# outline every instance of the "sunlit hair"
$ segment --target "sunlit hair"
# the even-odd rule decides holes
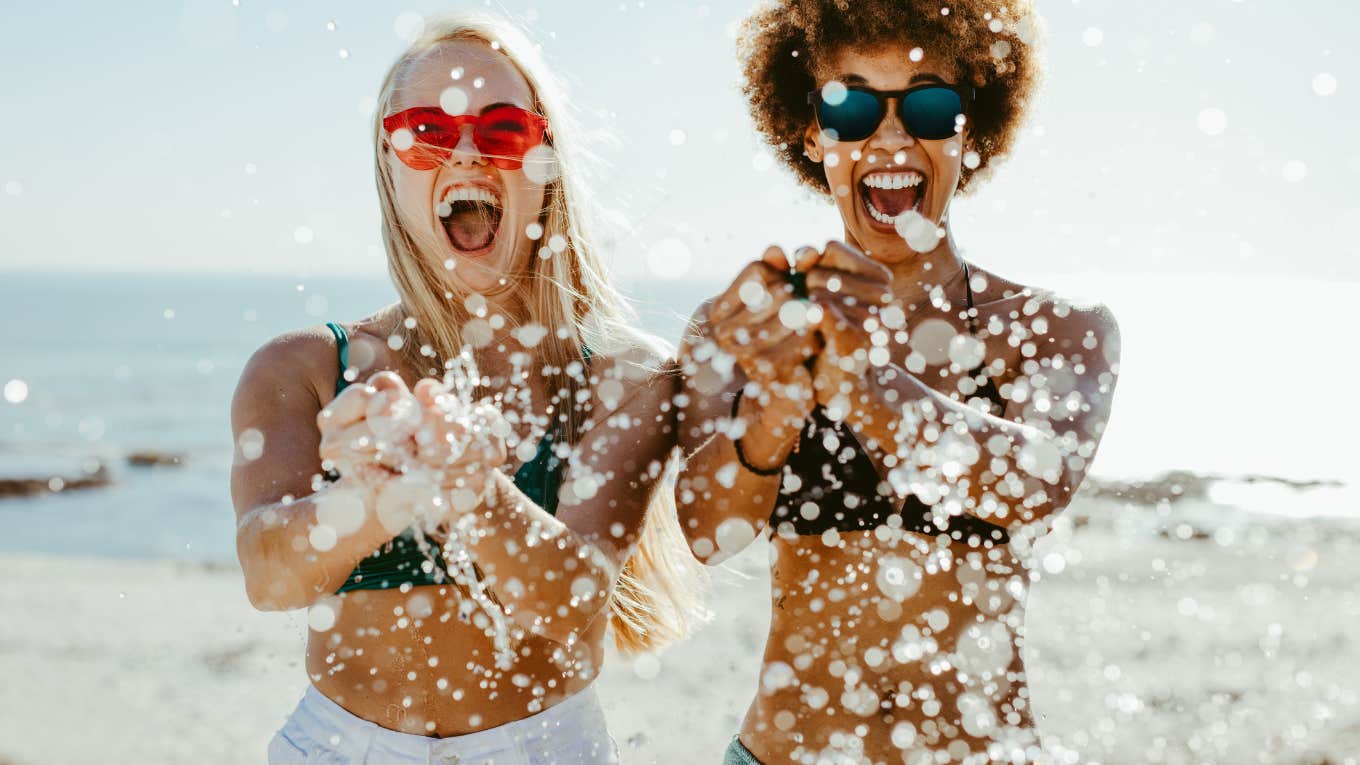
[[[665,360],[673,355],[665,343],[635,328],[635,314],[612,284],[590,236],[585,195],[574,173],[577,131],[558,95],[564,92],[530,39],[509,21],[489,14],[462,12],[427,19],[423,32],[389,69],[379,94],[373,128],[376,176],[389,269],[401,301],[404,323],[398,330],[404,359],[411,368],[439,376],[446,360],[456,358],[465,345],[465,329],[477,316],[461,295],[449,292],[442,258],[420,251],[420,240],[400,224],[381,121],[390,112],[394,94],[412,61],[435,46],[453,41],[480,41],[504,55],[526,80],[533,94],[533,110],[548,118],[557,167],[545,190],[545,204],[539,220],[543,230],[522,273],[508,275],[504,290],[523,290],[527,322],[549,329],[536,348],[536,368],[544,369],[552,406],[565,427],[567,443],[575,444],[583,417],[577,410],[577,393],[589,388],[589,363],[582,349],[589,348],[591,355],[630,359],[651,374],[667,371]],[[610,621],[617,647],[626,652],[652,650],[684,637],[703,614],[703,570],[690,554],[678,525],[672,492],[661,486],[654,493],[637,547],[624,565],[612,593]],[[509,236],[525,236],[524,232],[505,232]]]
[[[926,61],[950,60],[958,64],[962,83],[977,87],[977,100],[968,109],[968,136],[980,159],[977,167],[964,166],[958,188],[961,194],[975,188],[995,163],[1008,153],[1018,135],[1040,81],[1042,68],[1039,46],[1043,23],[1028,0],[767,0],[740,25],[738,47],[748,105],[758,131],[803,184],[823,194],[831,195],[822,166],[804,154],[803,133],[814,116],[805,96],[817,85],[817,68],[846,48],[869,50],[885,44],[902,44],[921,49]]]

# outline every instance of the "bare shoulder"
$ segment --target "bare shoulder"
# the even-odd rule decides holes
[[[338,348],[336,338],[325,325],[288,331],[271,339],[255,351],[246,363],[237,386],[234,406],[255,399],[306,396],[319,408],[331,397],[322,391],[333,390],[339,373]]]
[[[1099,357],[1110,367],[1117,366],[1119,355],[1119,327],[1113,312],[1103,303],[1080,297],[1063,295],[1052,289],[1013,281],[981,268],[972,267],[972,284],[979,321],[991,335],[1006,334],[1021,342],[1032,341],[1048,355],[1059,353],[1069,356]]]

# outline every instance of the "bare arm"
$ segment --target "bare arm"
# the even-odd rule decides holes
[[[781,477],[775,470],[785,464],[813,407],[813,379],[807,363],[822,350],[821,334],[815,331],[808,303],[799,301],[787,279],[790,263],[781,250],[772,246],[760,260],[747,265],[723,294],[697,310],[680,353],[685,382],[680,401],[679,440],[686,458],[677,486],[677,503],[682,527],[696,557],[707,563],[721,562],[747,545],[766,524],[779,492]],[[823,255],[810,247],[796,250],[792,265],[805,274]],[[886,282],[887,270],[866,260],[866,267]],[[731,404],[738,391],[743,392],[734,418]]]
[[[930,505],[953,498],[965,513],[1002,524],[1037,521],[1066,506],[1084,478],[1104,431],[1118,374],[1119,336],[1114,318],[1106,308],[1058,308],[1050,302],[1011,327],[1012,335],[1031,345],[1020,374],[1000,389],[1009,402],[1003,417],[984,413],[931,389],[899,365],[889,363],[861,375],[834,370],[830,355],[818,367],[834,382],[833,391],[819,391],[819,398],[843,396],[828,409],[842,411],[880,470],[900,491],[910,489]]]
[[[632,362],[597,359],[588,419],[565,468],[556,516],[530,501],[506,474],[492,470],[490,486],[480,506],[461,516],[459,536],[485,575],[485,582],[517,625],[561,643],[570,643],[604,611],[621,567],[633,549],[674,444],[674,425],[670,402],[674,392],[674,372],[643,372]]]
[[[319,448],[321,437],[316,421],[322,406],[314,383],[320,363],[332,369],[334,350],[320,338],[294,332],[270,342],[254,354],[245,367],[232,401],[232,429],[236,446],[231,475],[231,491],[237,518],[237,550],[251,604],[262,610],[282,610],[305,607],[338,588],[361,559],[393,537],[369,510],[373,492],[358,474],[346,474],[338,483],[323,487],[318,478],[322,470]],[[340,535],[315,534],[319,509],[328,503],[337,512],[353,511],[357,502],[363,520],[352,533]]]

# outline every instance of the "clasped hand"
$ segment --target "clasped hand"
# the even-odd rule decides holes
[[[747,265],[726,291],[713,302],[708,317],[714,342],[734,358],[749,380],[756,382],[760,391],[753,418],[756,427],[768,427],[781,437],[808,416],[815,405],[827,406],[838,396],[847,394],[863,383],[869,364],[871,318],[891,300],[891,271],[845,243],[831,242],[822,250],[801,248],[789,260],[781,248],[770,247],[761,258]],[[794,279],[805,280],[806,296],[798,295]]]
[[[324,466],[338,470],[349,485],[359,489],[371,500],[367,506],[390,505],[395,496],[423,492],[426,496],[409,496],[398,504],[433,504],[439,511],[433,525],[441,525],[455,514],[478,504],[489,486],[494,471],[506,462],[506,439],[511,431],[498,409],[485,401],[470,406],[456,398],[440,381],[426,377],[410,390],[399,376],[391,372],[379,372],[365,384],[349,386],[318,414],[317,423],[322,436],[319,452]]]

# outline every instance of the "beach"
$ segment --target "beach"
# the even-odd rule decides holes
[[[1168,502],[1144,495],[1137,501],[1085,491],[1031,551],[1038,578],[1031,587],[1025,652],[1034,704],[1045,740],[1083,763],[1360,763],[1360,681],[1356,629],[1360,622],[1360,525],[1340,519],[1304,523],[1253,513],[1194,495]],[[262,613],[251,609],[234,565],[7,553],[0,560],[10,584],[0,590],[0,711],[0,764],[106,763],[263,763],[265,744],[297,701],[307,682],[301,665],[306,613]],[[768,617],[767,546],[759,542],[713,573],[713,621],[686,643],[630,661],[612,655],[597,686],[625,763],[717,763],[754,692]],[[1308,489],[1291,488],[1299,502],[1317,502]]]

